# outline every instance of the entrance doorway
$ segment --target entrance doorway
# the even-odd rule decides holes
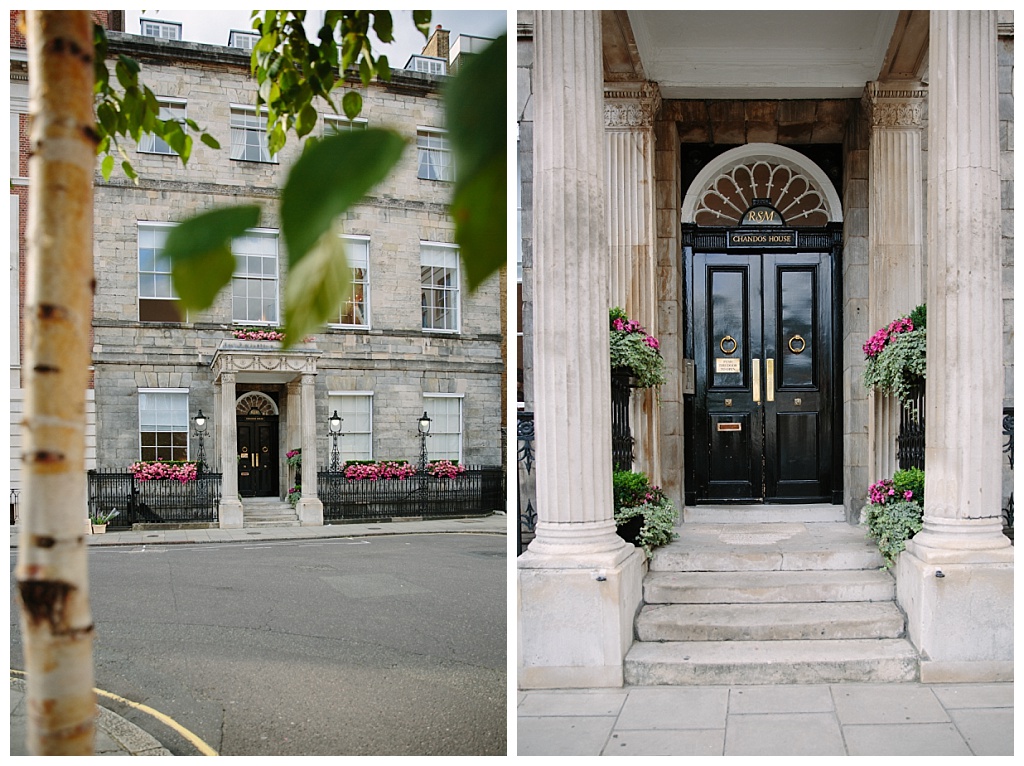
[[[279,496],[279,417],[276,405],[270,397],[260,392],[251,392],[240,397],[236,405],[237,421],[238,489],[240,497],[270,497]]]
[[[803,502],[841,502],[839,423],[836,402],[840,333],[835,290],[839,240],[838,231],[802,230],[787,240],[786,250],[750,249],[724,231],[702,232],[694,227],[684,253],[687,276],[687,356],[693,359],[694,385],[687,412],[687,502]]]

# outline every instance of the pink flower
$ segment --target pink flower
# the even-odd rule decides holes
[[[910,490],[908,490],[904,492],[904,499],[907,500],[911,500],[913,496],[913,492]]]

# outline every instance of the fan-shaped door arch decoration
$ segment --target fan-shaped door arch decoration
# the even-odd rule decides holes
[[[738,227],[744,215],[758,200],[763,200],[780,213],[788,227],[819,227],[842,219],[841,205],[834,187],[820,167],[806,157],[788,148],[770,144],[749,144],[724,153],[706,166],[695,178],[684,198],[681,221],[705,226]]]
[[[240,416],[260,415],[267,416],[277,416],[279,411],[275,403],[271,397],[264,393],[260,392],[249,392],[240,396],[236,402],[236,413]]]

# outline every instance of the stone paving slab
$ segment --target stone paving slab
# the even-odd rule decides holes
[[[843,683],[743,686],[654,687],[628,686],[621,689],[519,691],[517,755],[1011,755],[1013,751],[1013,683],[938,685],[916,683]]]

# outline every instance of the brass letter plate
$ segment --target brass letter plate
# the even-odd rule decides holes
[[[740,358],[716,358],[716,366],[715,373],[740,373]]]
[[[717,426],[717,431],[722,432],[737,432],[742,430],[742,423],[718,423]]]

